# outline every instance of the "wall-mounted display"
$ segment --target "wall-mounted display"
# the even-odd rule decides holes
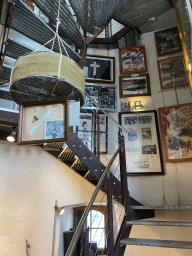
[[[188,84],[188,79],[185,66],[184,59],[182,55],[181,56],[171,57],[172,58],[162,59],[157,61],[158,65],[159,77],[160,79],[161,89],[164,89],[176,87],[183,86]]]
[[[101,106],[104,110],[111,111],[116,111],[116,86],[111,85],[109,86],[96,85],[90,84],[86,84],[85,89],[86,93],[90,96],[91,96],[93,100]],[[95,105],[90,101],[88,97],[85,96],[85,103],[83,107],[81,108],[86,109],[95,109]]]
[[[127,175],[131,176],[136,175],[164,175],[164,170],[162,154],[158,125],[157,114],[155,110],[151,111],[146,111],[119,113],[119,121],[122,126],[126,128],[127,132],[123,132],[124,137],[125,141],[126,163],[127,167]]]
[[[145,46],[133,46],[135,47],[130,47],[120,48],[119,51],[119,56],[120,70],[120,74],[138,73],[147,72],[147,63],[146,59]]]
[[[150,85],[149,74],[140,74],[136,76],[130,75],[119,76],[119,90],[120,98],[132,97],[137,96],[150,96],[151,94]]]
[[[192,161],[192,103],[188,103],[190,104],[185,104],[166,107],[160,108],[158,109],[159,113],[161,131],[163,142],[164,153],[166,162]]]
[[[68,115],[69,107],[68,109],[69,100],[59,100],[55,101],[49,100],[51,101],[34,102],[30,102],[24,103],[20,106],[19,115],[19,125],[18,140],[18,144],[22,145],[29,144],[38,144],[58,142],[63,142],[69,140],[69,132]]]
[[[86,81],[92,82],[107,83],[115,83],[115,57],[102,56],[92,55],[87,55],[86,58],[84,66],[83,71],[84,72]]]
[[[177,27],[174,27],[170,28],[156,32],[155,33],[156,44],[158,55],[158,56],[162,56],[178,52],[183,50],[182,49],[181,42],[179,36],[178,29]]]

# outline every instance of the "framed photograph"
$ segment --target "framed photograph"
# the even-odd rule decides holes
[[[18,145],[33,144],[38,144],[58,142],[63,142],[69,140],[69,132],[68,115],[69,107],[68,109],[69,101],[67,100],[49,100],[51,101],[33,102],[27,102],[20,105],[19,116],[18,139]]]
[[[125,74],[148,72],[147,65],[145,49],[145,46],[133,46],[135,47],[130,47],[120,48],[119,51],[120,72],[120,74]]]
[[[92,98],[97,103],[101,106],[104,110],[114,112],[117,110],[116,107],[116,99],[117,101],[116,92],[116,86],[112,85],[100,85],[86,84],[85,86],[85,90]],[[85,103],[83,107],[81,108],[86,109],[96,109],[95,105],[90,101],[88,97],[85,96]]]
[[[109,83],[115,83],[115,57],[102,56],[92,55],[87,55],[86,58],[83,70],[85,76],[85,80],[90,82]]]
[[[93,145],[93,134],[92,132],[82,131],[78,131],[78,136],[85,145],[90,151],[92,151]]]
[[[141,175],[164,175],[164,169],[162,153],[160,140],[160,136],[158,126],[157,113],[154,109],[153,111],[126,112],[119,112],[119,121],[122,126],[126,128],[127,132],[123,132],[125,143],[127,173],[128,176]]]
[[[126,100],[128,101],[121,101],[121,112],[125,112],[130,111],[130,101]]]
[[[160,108],[158,109],[159,113],[161,132],[162,136],[164,153],[166,162],[175,162],[192,161],[192,103],[188,103],[190,104],[185,104],[166,107]]]
[[[134,97],[137,96],[150,96],[151,94],[150,85],[149,74],[140,74],[136,76],[130,75],[119,76],[119,90],[120,98]]]
[[[158,65],[159,77],[160,81],[161,89],[173,88],[175,87],[184,86],[188,84],[188,79],[187,75],[184,61],[184,57],[181,55],[182,56],[170,57],[172,58],[162,59],[157,61]]]
[[[159,58],[161,56],[162,56],[178,52],[182,51],[182,48],[180,39],[178,29],[177,27],[173,27],[171,28],[170,28],[156,32],[155,31],[155,35],[156,45]]]
[[[80,117],[78,118],[80,118],[78,130],[81,131],[93,131],[92,117],[92,113],[80,113]]]

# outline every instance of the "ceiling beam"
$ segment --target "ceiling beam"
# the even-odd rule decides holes
[[[174,8],[174,6],[172,0],[168,0],[171,6]]]
[[[141,30],[137,27],[132,27],[131,25],[131,27],[126,24],[120,20],[116,18],[112,18],[123,25],[132,29],[133,31],[133,29],[137,31],[140,36],[142,34]]]

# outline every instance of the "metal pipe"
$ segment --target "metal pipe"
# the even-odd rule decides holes
[[[123,146],[124,146],[124,142],[122,142],[120,146],[116,151],[109,163],[105,170],[104,171],[100,179],[90,200],[84,212],[77,228],[75,232],[72,240],[67,251],[66,256],[72,256],[75,249],[77,243],[81,234],[83,228],[88,215],[91,208],[96,197],[103,182],[109,170],[115,159],[117,155],[120,151]]]
[[[104,110],[89,96],[85,91],[84,93],[89,99],[93,104],[94,102],[94,105],[100,109],[106,116],[108,116],[109,119],[111,119],[111,121],[115,123],[119,128],[125,132],[127,132],[127,130],[122,126],[113,118]]]

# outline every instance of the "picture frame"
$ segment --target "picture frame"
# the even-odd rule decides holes
[[[175,53],[182,51],[182,47],[181,42],[179,35],[178,29],[177,27],[173,27],[171,28],[170,28],[155,32],[155,37],[157,52],[159,57]]]
[[[179,162],[192,161],[192,138],[191,134],[192,128],[192,102],[187,104],[176,105],[164,107],[158,109],[160,124],[164,153],[166,163],[167,162]]]
[[[124,112],[119,112],[119,121],[122,126],[128,131],[123,133],[125,141],[125,148],[127,171],[127,176],[131,176],[164,175],[164,168],[160,137],[157,115],[157,111],[153,110],[148,111]]]
[[[19,108],[19,119],[17,144],[20,145],[28,145],[26,144],[38,145],[46,143],[65,142],[69,140],[69,120],[68,116],[69,110],[69,102],[68,98],[63,100],[56,100],[27,102],[23,103]]]
[[[116,112],[117,110],[117,94],[116,90],[117,90],[115,85],[102,85],[90,84],[86,84],[85,86],[85,90],[88,95],[92,97],[93,100],[97,103],[106,111],[112,112]],[[96,109],[95,105],[90,101],[88,97],[85,96],[85,102],[82,108],[83,109],[88,109],[86,110],[92,109]]]
[[[128,47],[120,48],[119,51],[119,58],[120,70],[120,74],[126,74],[139,73],[143,73],[148,72],[145,47],[144,45],[140,46]]]
[[[128,75],[120,76],[119,79],[119,92],[120,98],[135,97],[145,96],[149,96],[151,95],[150,82],[149,75],[148,73],[146,74],[138,74],[137,76],[135,75]]]
[[[87,55],[85,61],[84,68],[83,66],[83,71],[85,76],[85,80],[89,82],[108,83],[115,83],[115,57],[104,56],[92,55]]]
[[[181,55],[179,56],[173,57],[159,60],[157,61],[158,67],[159,76],[161,88],[163,90],[169,88],[173,88],[188,85],[188,78],[185,66],[184,58],[183,55]]]

